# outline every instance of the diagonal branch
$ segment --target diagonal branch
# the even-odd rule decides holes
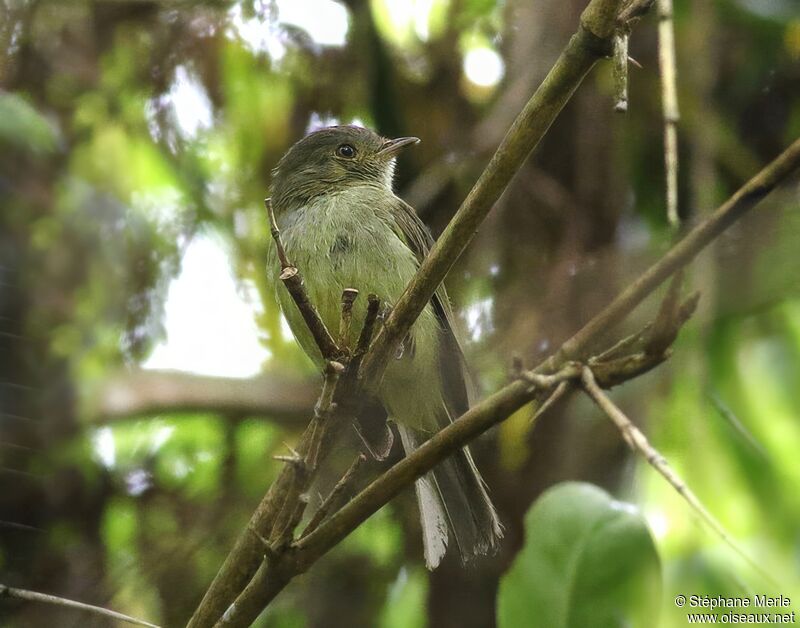
[[[366,457],[363,453],[359,453],[355,458],[348,469],[321,504],[310,520],[302,534],[303,536],[307,536],[320,525],[331,511],[339,506],[339,502],[345,492],[350,486],[362,465],[366,461]]]
[[[0,583],[0,598],[5,597],[10,597],[22,600],[38,602],[85,611],[92,614],[125,622],[136,625],[152,628],[160,628],[155,624],[114,611],[100,607],[52,595],[7,586]]]
[[[675,490],[687,503],[690,507],[720,538],[761,575],[771,581],[771,577],[762,570],[764,569],[743,551],[721,524],[705,507],[700,500],[672,468],[664,457],[652,446],[647,438],[605,393],[598,384],[590,368],[584,366],[581,376],[581,382],[585,392],[619,429],[625,441],[634,452],[640,454]]]
[[[299,539],[293,547],[294,551],[279,561],[264,561],[248,585],[214,628],[243,628],[250,625],[262,610],[285,586],[294,576],[304,571],[381,507],[441,461],[494,424],[503,420],[513,412],[511,405],[516,397],[509,390],[530,395],[548,393],[561,382],[576,377],[579,371],[571,364],[564,372],[547,380],[548,388],[542,389],[539,384],[528,381],[518,381],[480,403],[381,475],[317,528]]]
[[[379,380],[388,361],[449,271],[472,240],[478,228],[524,162],[542,138],[584,77],[599,59],[610,56],[621,0],[592,0],[581,16],[579,27],[547,76],[512,124],[497,150],[451,221],[446,228],[393,308],[365,361],[365,369],[369,377],[368,389]]]
[[[293,475],[291,486],[282,498],[283,504],[273,523],[268,543],[271,550],[278,551],[292,541],[294,531],[302,517],[308,500],[304,496],[316,470],[320,456],[320,447],[330,426],[329,420],[332,409],[335,391],[341,374],[344,370],[344,366],[337,362],[330,362],[326,365],[323,386],[314,410],[314,414],[311,423],[311,435],[306,454],[302,456],[295,452],[284,460],[290,465]]]
[[[685,266],[707,245],[762,200],[800,166],[800,139],[798,139],[746,183],[731,197],[704,220],[690,231],[663,256],[568,340],[539,368],[545,371],[554,370],[566,360],[578,359],[600,335],[607,332],[636,307],[668,277]]]
[[[289,260],[282,241],[281,234],[276,222],[270,198],[264,200],[270,225],[270,231],[274,241],[279,261],[281,266],[280,279],[286,287],[314,338],[323,358],[327,360],[335,360],[339,358],[341,352],[330,332],[325,325],[315,307],[309,298],[300,272]]]

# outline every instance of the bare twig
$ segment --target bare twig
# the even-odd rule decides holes
[[[678,201],[678,154],[677,123],[679,119],[676,80],[676,59],[672,0],[657,0],[659,23],[659,63],[661,74],[662,106],[664,125],[664,151],[666,182],[667,213],[669,224],[673,227],[679,226]]]
[[[352,288],[345,288],[342,294],[341,309],[341,316],[339,332],[339,346],[342,351],[348,350],[348,342],[352,320],[352,310],[354,302],[358,296],[359,291]]]
[[[344,372],[345,368],[341,363],[335,361],[331,361],[326,364],[324,374],[325,376],[323,384],[323,388],[318,401],[315,405],[314,412],[314,419],[322,422],[332,409],[333,400],[336,387],[340,375]]]
[[[267,212],[271,235],[275,243],[278,258],[282,271],[287,268],[292,267],[292,264],[289,262],[281,236],[281,233],[274,215],[274,212],[270,198],[266,198],[264,201]]]
[[[319,460],[319,449],[325,437],[324,432],[330,427],[327,420],[335,408],[334,397],[339,379],[346,368],[339,362],[331,361],[326,366],[322,391],[314,409],[314,416],[312,425],[316,425],[312,444],[306,457],[306,462],[310,470],[315,470]]]
[[[572,382],[568,380],[564,380],[557,386],[553,392],[540,403],[531,416],[528,424],[531,425],[541,416],[545,414],[553,405],[563,397],[572,386]]]
[[[652,326],[652,321],[647,323],[638,331],[623,338],[607,349],[592,357],[590,361],[607,362],[619,357],[630,354],[635,347]]]
[[[28,601],[39,602],[85,611],[93,614],[126,622],[135,625],[146,626],[150,628],[160,628],[155,624],[114,611],[100,607],[52,595],[40,593],[24,589],[15,588],[0,584],[0,598],[5,597],[10,597]]]
[[[351,371],[357,378],[360,374],[359,373],[361,362],[368,349],[373,337],[375,325],[380,310],[381,302],[377,295],[373,294],[369,294],[367,311],[363,325],[356,346],[353,357],[349,365]]]
[[[623,113],[628,111],[628,45],[629,35],[626,29],[620,28],[615,32],[613,46],[613,70],[615,93],[615,99],[614,110]]]
[[[359,453],[345,473],[340,479],[319,507],[312,517],[305,529],[302,533],[301,538],[314,531],[331,511],[339,507],[341,498],[344,493],[350,486],[358,471],[366,460],[366,456],[362,453]]]
[[[564,365],[557,373],[551,374],[543,374],[532,371],[524,371],[519,374],[519,378],[532,384],[531,390],[539,389],[540,390],[553,388],[568,380],[573,379],[579,375],[581,371],[581,365],[571,362]]]
[[[681,328],[695,311],[699,298],[699,293],[695,292],[682,303],[678,303],[680,281],[675,276],[666,297],[663,300],[655,321],[649,322],[638,332],[624,339],[599,355],[591,357],[587,361],[600,385],[604,388],[610,388],[653,369],[669,358],[671,354],[671,346]]]
[[[323,358],[327,360],[335,360],[339,358],[341,352],[335,341],[308,297],[301,274],[297,268],[292,265],[288,258],[274,214],[271,202],[268,197],[265,201],[271,232],[281,266],[280,279],[286,287],[314,338]]]
[[[644,16],[650,9],[656,0],[632,0],[622,9],[619,15],[618,22],[623,25],[632,26],[636,21]]]
[[[691,316],[694,312],[700,297],[699,292],[695,292],[683,302],[678,305],[676,311],[672,311],[672,305],[667,306],[667,301],[671,301],[677,295],[671,289],[661,306],[655,321],[648,322],[638,331],[622,339],[609,348],[591,358],[590,365],[610,362],[616,359],[631,355],[639,344],[646,354],[651,355],[659,353],[658,347],[665,349],[671,344],[677,331]],[[673,285],[680,285],[676,275],[673,279]],[[668,319],[664,318],[667,311],[673,317]],[[659,328],[658,332],[654,331],[654,327]]]
[[[320,455],[320,448],[325,436],[325,432],[328,427],[327,419],[332,409],[334,395],[339,378],[345,367],[338,362],[330,361],[326,366],[322,390],[314,409],[314,414],[311,424],[311,435],[305,456],[301,456],[296,452],[292,451],[293,481],[283,497],[283,504],[277,516],[269,538],[269,544],[273,547],[284,548],[291,540],[295,529],[302,518],[308,499],[304,497],[311,479],[316,471]]]
[[[619,429],[625,441],[634,452],[642,456],[681,496],[695,513],[730,547],[753,568],[764,577],[771,581],[771,577],[764,572],[763,568],[744,552],[724,528],[705,507],[699,499],[671,467],[667,461],[650,443],[646,437],[605,393],[598,384],[590,368],[584,366],[581,377],[582,385],[585,391],[597,405]]]
[[[681,305],[680,295],[684,272],[680,270],[672,277],[665,297],[662,302],[657,315],[648,333],[644,348],[645,353],[654,354],[660,353],[667,349],[674,341],[681,323],[676,324],[680,316]]]

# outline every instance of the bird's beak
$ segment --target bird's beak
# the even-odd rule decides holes
[[[399,138],[388,140],[382,145],[377,154],[381,156],[390,157],[394,156],[403,148],[407,146],[419,143],[420,139],[416,137],[403,137]]]

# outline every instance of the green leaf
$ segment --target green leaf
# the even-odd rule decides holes
[[[642,516],[632,505],[618,502],[601,489],[590,484],[569,482],[557,485],[544,493],[528,512],[525,519],[526,543],[501,581],[498,599],[498,627],[503,628],[580,628],[655,627],[661,596],[661,574],[660,561],[652,538]]]

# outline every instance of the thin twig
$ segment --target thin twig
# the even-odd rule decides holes
[[[264,201],[267,211],[270,228],[270,232],[275,244],[278,257],[281,268],[281,271],[292,266],[288,259],[278,226],[274,214],[274,212],[270,198],[266,198]]]
[[[534,412],[529,420],[529,425],[532,425],[537,419],[548,411],[555,403],[561,399],[572,386],[572,382],[568,380],[564,380],[554,389],[552,393],[541,402]]]
[[[381,301],[376,294],[368,294],[368,304],[364,322],[355,348],[353,356],[348,366],[350,370],[356,378],[360,376],[360,366],[364,356],[367,352],[373,337],[375,325],[381,306]]]
[[[340,323],[338,345],[343,352],[348,349],[349,338],[352,321],[352,310],[354,302],[358,296],[359,291],[353,288],[344,288],[341,300],[341,316]]]
[[[555,387],[567,380],[573,379],[581,374],[581,366],[573,361],[564,365],[557,373],[551,374],[543,374],[532,371],[524,371],[518,376],[522,379],[532,384],[532,389],[544,390]]]
[[[651,445],[646,437],[605,393],[598,384],[590,368],[584,367],[581,377],[582,385],[587,394],[618,428],[631,450],[640,455],[669,483],[691,508],[718,536],[754,569],[769,581],[774,582],[772,578],[764,572],[763,568],[743,551],[725,529],[705,507],[698,498],[672,468],[664,457]]]
[[[679,227],[678,198],[678,152],[677,123],[679,119],[676,79],[676,59],[672,0],[657,0],[659,23],[659,63],[661,75],[662,104],[664,131],[664,158],[665,162],[667,214],[669,224],[674,228]]]
[[[668,286],[667,292],[661,304],[658,312],[648,333],[644,348],[646,353],[654,354],[662,352],[672,345],[679,328],[676,324],[681,306],[680,296],[684,273],[683,269],[674,274]]]
[[[309,330],[312,334],[323,358],[327,360],[334,360],[339,358],[341,352],[315,307],[309,298],[301,275],[298,269],[289,261],[274,214],[271,200],[268,198],[264,201],[269,221],[271,234],[274,241],[281,268],[279,277],[287,289],[301,314]]]
[[[628,359],[633,355],[656,356],[663,354],[673,342],[679,330],[691,317],[695,311],[700,297],[700,292],[694,292],[682,302],[675,306],[671,302],[679,295],[674,287],[680,285],[678,278],[679,273],[673,278],[670,290],[661,305],[655,320],[647,322],[640,330],[622,339],[609,348],[589,359],[588,363],[593,369],[597,366],[613,362],[619,359]],[[635,354],[637,346],[643,351]]]
[[[340,498],[344,492],[351,484],[362,464],[366,461],[366,457],[363,453],[359,453],[350,466],[318,508],[302,533],[301,538],[314,531],[330,512],[339,507]]]
[[[36,592],[24,589],[16,588],[0,584],[0,598],[5,597],[10,597],[22,600],[45,603],[85,611],[93,614],[126,622],[135,625],[146,626],[150,628],[160,628],[155,624],[135,618],[115,611],[92,605],[56,596]]]
[[[630,352],[648,332],[652,326],[652,321],[649,321],[638,331],[623,338],[601,353],[592,357],[590,363],[597,362],[606,362],[630,353]]]
[[[628,108],[628,47],[629,35],[626,29],[619,28],[614,35],[613,50],[613,61],[614,95],[615,99],[614,110],[621,113],[627,112]]]
[[[322,391],[314,409],[314,418],[313,422],[317,427],[316,438],[312,439],[312,444],[306,457],[306,462],[310,470],[316,470],[319,457],[319,448],[324,439],[324,430],[328,427],[327,420],[335,406],[333,402],[339,378],[346,369],[340,362],[330,361],[326,366],[325,374]]]
[[[311,436],[307,451],[303,457],[293,451],[293,481],[285,495],[283,503],[272,529],[269,540],[273,546],[284,547],[290,542],[295,529],[301,520],[309,499],[303,497],[317,468],[321,444],[324,439],[327,426],[327,418],[332,408],[334,395],[339,378],[344,369],[344,365],[333,361],[327,363],[322,389],[314,410],[314,414],[311,424]]]

